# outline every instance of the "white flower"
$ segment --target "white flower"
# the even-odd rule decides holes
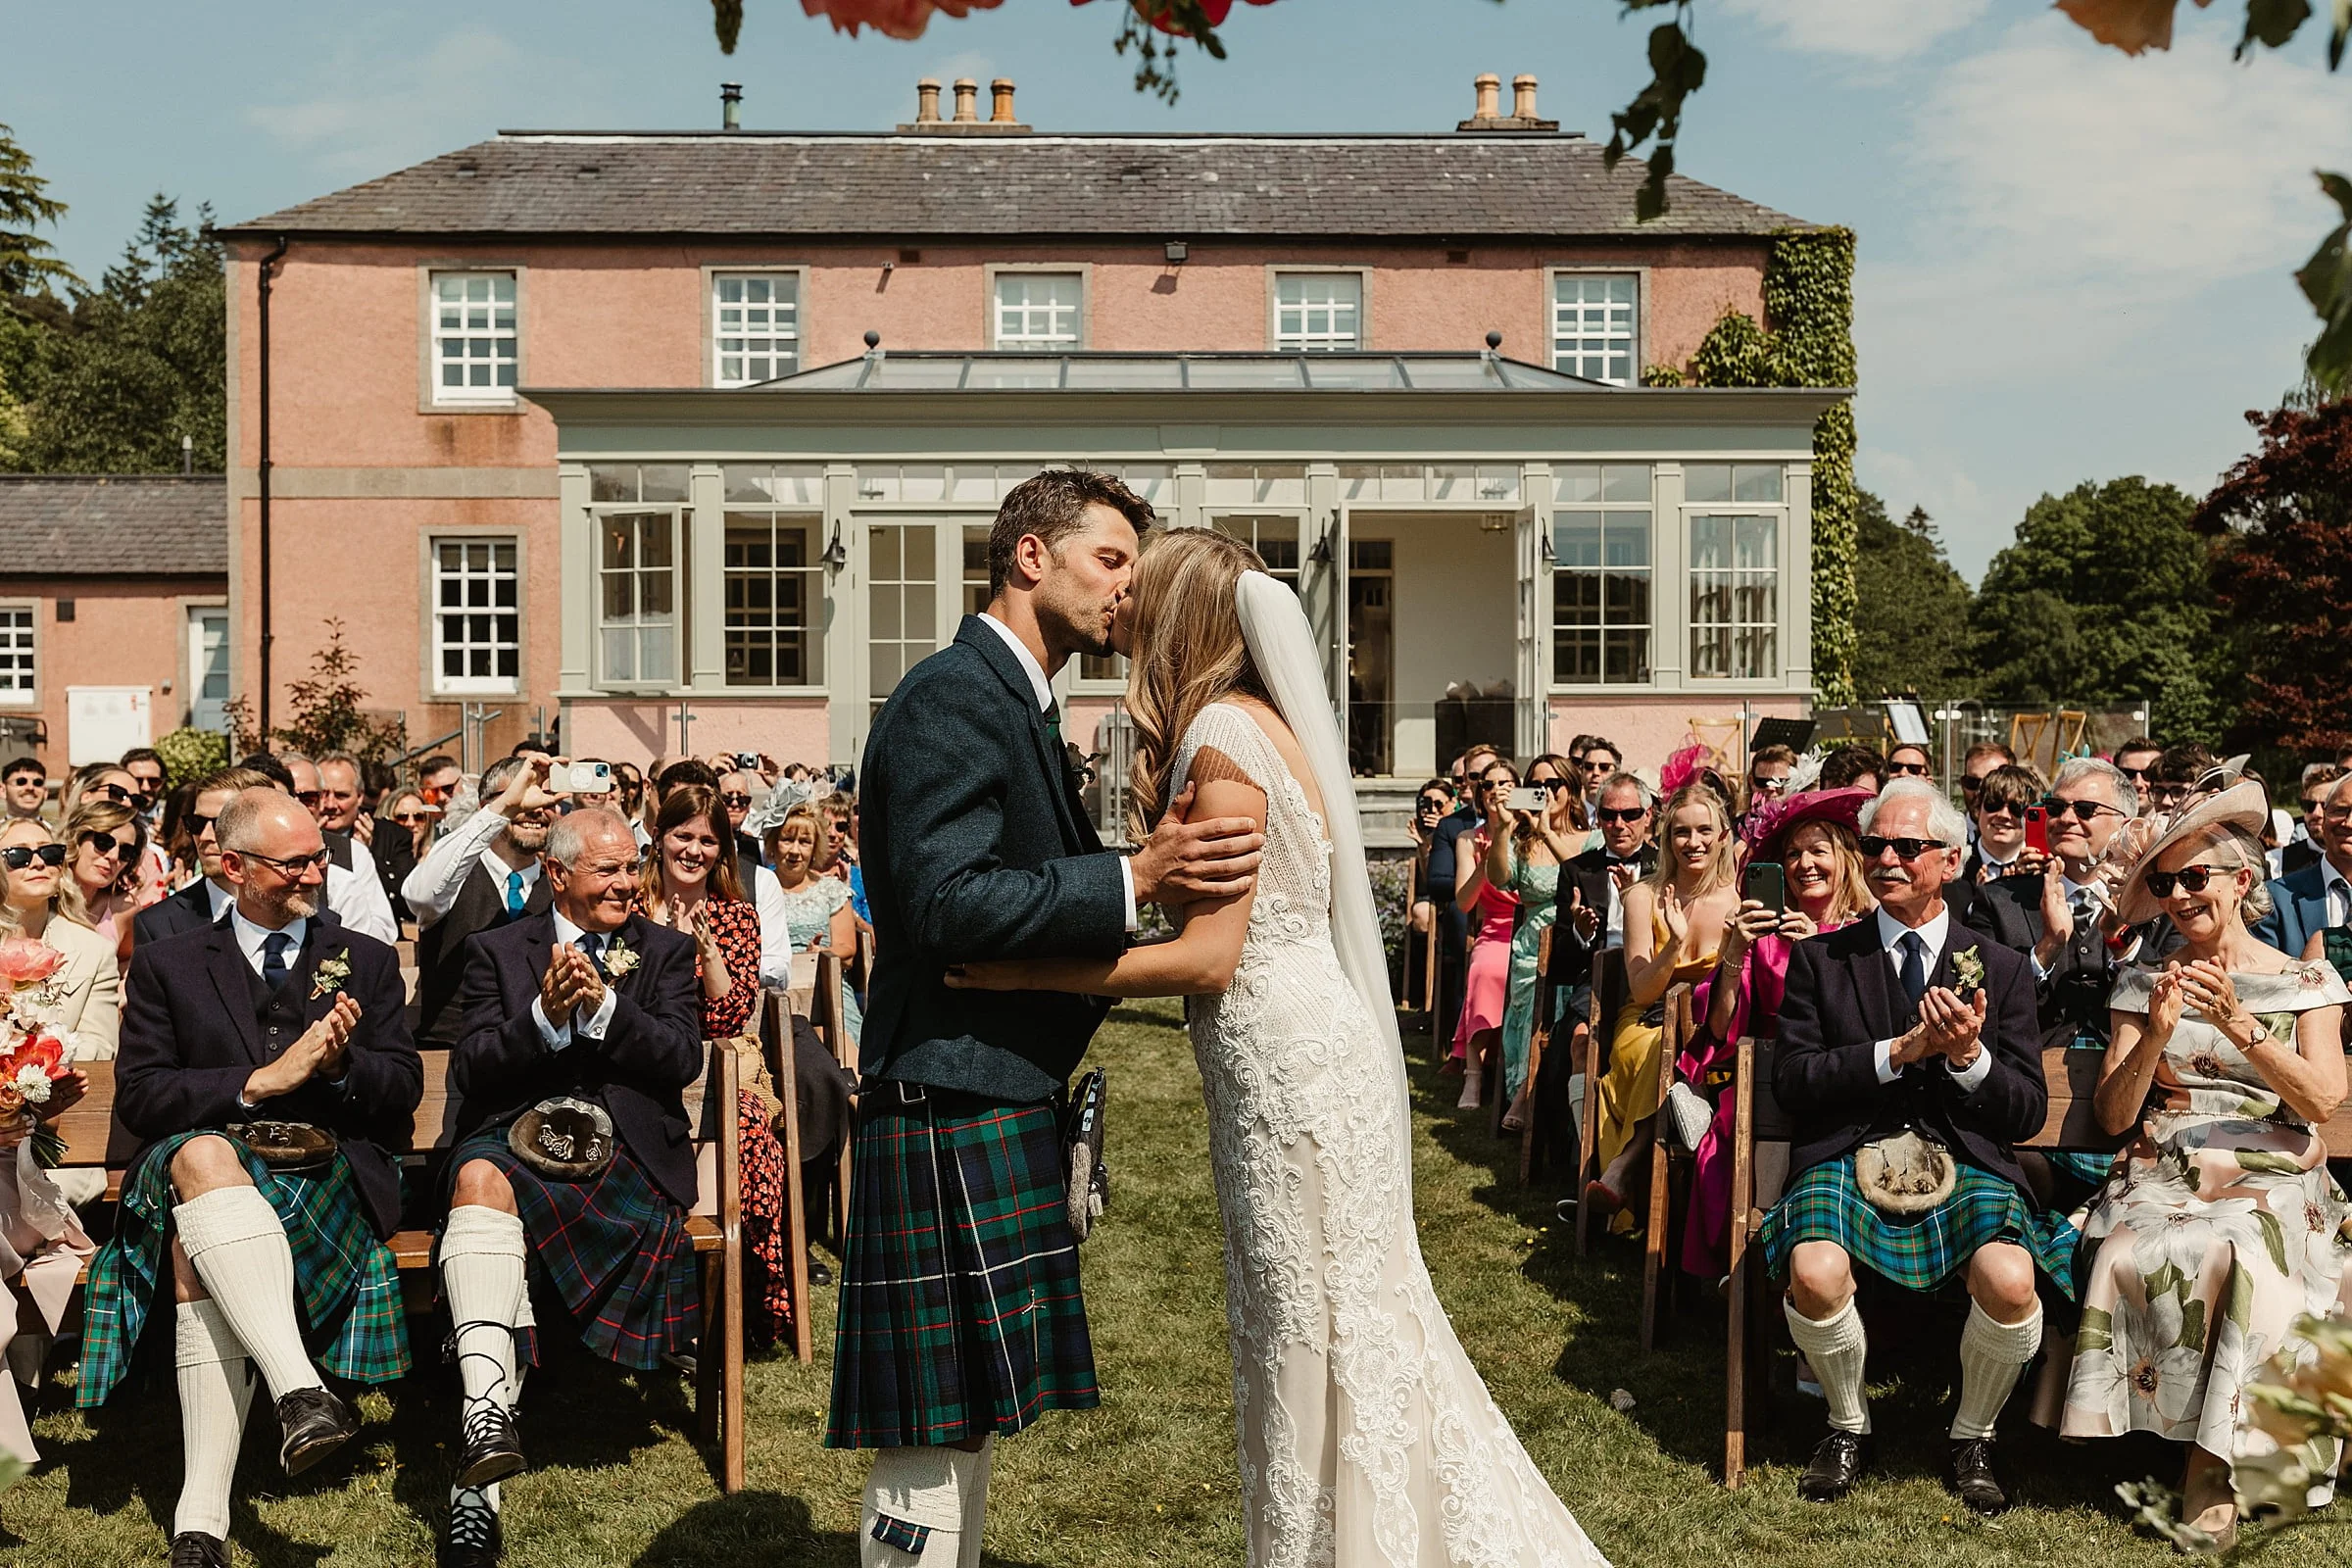
[[[2268,1255],[2256,1215],[2259,1205],[2254,1199],[2236,1198],[2190,1202],[2180,1206],[2156,1203],[2135,1206],[2128,1221],[2138,1237],[2132,1259],[2143,1278],[2161,1273],[2168,1264],[2191,1282],[2200,1274],[2211,1249],[2218,1244],[2229,1244],[2251,1261]]]
[[[39,1065],[28,1063],[19,1069],[12,1084],[27,1102],[44,1103],[51,1098],[51,1081]]]
[[[2203,1378],[2204,1366],[2202,1354],[2194,1348],[2143,1347],[2140,1356],[2122,1372],[2131,1397],[2151,1408],[2167,1433],[2180,1424],[2196,1403]]]

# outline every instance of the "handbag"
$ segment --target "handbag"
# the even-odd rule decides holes
[[[1088,1239],[1096,1221],[1106,1210],[1109,1194],[1109,1180],[1102,1156],[1104,1134],[1104,1074],[1100,1068],[1084,1073],[1073,1089],[1063,1124],[1068,1219],[1074,1238],[1081,1243]]]
[[[1956,1164],[1942,1142],[1914,1128],[1898,1134],[1865,1143],[1855,1152],[1855,1177],[1862,1197],[1883,1213],[1899,1218],[1915,1218],[1931,1211],[1951,1197],[1956,1187]]]
[[[331,1163],[340,1149],[333,1133],[309,1123],[277,1120],[263,1120],[229,1125],[224,1134],[263,1161],[271,1171],[288,1174],[321,1170]]]
[[[535,1172],[555,1180],[577,1181],[599,1176],[611,1163],[617,1146],[612,1120],[604,1106],[583,1100],[561,1096],[542,1101],[523,1113],[509,1127],[509,1149]]]

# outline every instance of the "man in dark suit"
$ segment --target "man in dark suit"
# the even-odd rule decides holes
[[[2319,792],[2320,810],[2307,814],[2321,857],[2302,868],[2268,883],[2274,908],[2255,927],[2256,937],[2293,957],[2300,957],[2314,935],[2320,931],[2352,923],[2352,773],[2347,773]]]
[[[547,791],[551,761],[544,754],[528,753],[500,760],[485,770],[479,783],[480,808],[443,831],[402,884],[402,897],[420,925],[416,947],[418,981],[417,1040],[422,1047],[448,1049],[457,1045],[464,1020],[459,996],[467,963],[467,938],[548,910],[553,891],[543,876],[541,854],[563,796]]]
[[[1818,1502],[1843,1497],[1868,1466],[1870,1419],[1862,1383],[1867,1342],[1854,1301],[1857,1264],[1897,1286],[1926,1293],[1961,1275],[1974,1301],[1960,1347],[1962,1385],[1952,1436],[1951,1482],[1967,1506],[1986,1514],[2007,1506],[1991,1461],[1995,1419],[2041,1340],[2036,1272],[2063,1276],[2074,1235],[2031,1206],[2013,1146],[2040,1129],[2046,1108],[2032,974],[2023,956],[1960,927],[1942,900],[1966,854],[1966,821],[1940,791],[1922,781],[1897,780],[1864,810],[1860,841],[1878,914],[1792,948],[1773,1085],[1793,1125],[1789,1188],[1763,1227],[1768,1260],[1789,1280],[1787,1321],[1824,1389],[1832,1426],[1800,1479],[1800,1493]],[[1914,1187],[1877,1180],[1880,1164],[1930,1178]]]
[[[463,1030],[451,1063],[462,1136],[451,1153],[451,1205],[436,1251],[463,1387],[462,1446],[441,1560],[458,1568],[485,1568],[501,1555],[497,1482],[525,1465],[514,1417],[519,1387],[515,1331],[535,1324],[525,1266],[534,1255],[543,1298],[563,1308],[587,1348],[627,1368],[650,1369],[692,1347],[698,1291],[686,1219],[698,1194],[684,1090],[703,1070],[695,941],[632,912],[642,861],[630,824],[610,808],[595,806],[562,816],[548,834],[543,861],[552,906],[467,940],[462,995]],[[588,1132],[598,1110],[610,1125],[609,1139]]]
[[[1182,796],[1133,859],[1102,849],[1068,765],[1050,679],[1076,653],[1106,654],[1152,509],[1112,476],[1074,470],[1039,473],[1006,495],[988,542],[992,601],[946,648],[907,672],[875,719],[860,766],[862,865],[876,933],[876,960],[861,1041],[861,1101],[827,1446],[876,1448],[858,1534],[865,1563],[977,1561],[993,1438],[1018,1432],[1046,1410],[1094,1407],[1099,1398],[1066,1200],[1059,1102],[1108,1002],[1072,995],[950,989],[951,966],[989,958],[1116,957],[1144,902],[1221,896],[1248,888],[1261,840],[1246,818],[1185,823]]]
[[[388,1382],[409,1368],[396,1262],[385,1245],[401,1208],[395,1154],[406,1146],[421,1084],[420,1064],[403,1022],[403,985],[394,950],[338,923],[319,907],[327,857],[314,820],[294,799],[270,786],[234,794],[207,829],[235,902],[218,925],[134,949],[116,1067],[118,1123],[142,1146],[129,1159],[116,1236],[92,1265],[78,1402],[95,1406],[116,1387],[160,1291],[177,1296],[175,1340],[186,1471],[173,1524],[172,1563],[225,1568],[230,1486],[256,1365],[267,1383],[282,1429],[281,1463],[290,1475],[318,1462],[359,1430],[351,1409],[324,1386],[305,1345],[323,1346],[324,1369],[359,1382]]]
[[[1600,952],[1623,944],[1622,892],[1655,868],[1658,851],[1651,835],[1654,812],[1645,786],[1632,774],[1618,772],[1602,782],[1593,814],[1603,843],[1566,862],[1559,880],[1550,975],[1556,985],[1568,988],[1589,988],[1593,960]]]
[[[238,794],[247,789],[277,787],[266,774],[250,769],[232,766],[199,780],[193,810],[184,820],[195,841],[202,875],[188,886],[136,912],[133,919],[134,949],[190,931],[208,928],[221,920],[234,901],[234,890],[222,869],[222,860],[215,827],[220,814]]]

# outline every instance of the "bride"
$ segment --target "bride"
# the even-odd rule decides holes
[[[1143,555],[1115,640],[1133,660],[1129,703],[1138,734],[1133,794],[1139,830],[1189,788],[1193,814],[1253,817],[1267,838],[1253,892],[1186,908],[1175,940],[1132,949],[1116,960],[1022,960],[968,965],[951,984],[1116,996],[1194,995],[1190,1026],[1204,1088],[1225,1241],[1228,1311],[1245,1511],[1252,1568],[1604,1564],[1494,1407],[1433,1292],[1417,1240],[1410,1191],[1410,1132],[1404,1068],[1346,758],[1303,612],[1248,548],[1206,528],[1171,531]]]

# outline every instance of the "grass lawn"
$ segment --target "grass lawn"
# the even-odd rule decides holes
[[[1647,1362],[1635,1349],[1640,1258],[1619,1245],[1579,1265],[1546,1188],[1519,1189],[1515,1149],[1491,1144],[1410,1040],[1417,1102],[1416,1189],[1421,1234],[1438,1290],[1500,1405],[1588,1531],[1618,1565],[1734,1563],[1817,1568],[2041,1563],[2086,1568],[2170,1561],[2169,1547],[2130,1530],[2111,1497],[2113,1482],[2178,1466],[2163,1445],[2063,1445],[2012,1418],[2006,1472],[2028,1505],[1989,1525],[1957,1511],[1937,1481],[1951,1358],[1921,1355],[1877,1406],[1882,1472],[1844,1506],[1824,1510],[1794,1496],[1794,1475],[1818,1431],[1819,1404],[1788,1397],[1741,1493],[1720,1489],[1721,1313],[1693,1308]],[[1085,1254],[1104,1406],[1083,1416],[1055,1415],[999,1450],[987,1544],[992,1565],[1240,1565],[1244,1558],[1233,1459],[1219,1238],[1197,1076],[1172,1004],[1114,1012],[1094,1053],[1110,1077],[1113,1210]],[[677,1378],[628,1376],[573,1357],[535,1377],[524,1398],[524,1437],[536,1467],[506,1486],[509,1562],[519,1568],[754,1564],[852,1568],[862,1460],[818,1446],[827,1394],[832,1292],[820,1291],[817,1362],[756,1361],[750,1371],[750,1488],[733,1498],[718,1494]],[[439,1368],[362,1404],[368,1423],[353,1456],[290,1486],[275,1473],[273,1424],[257,1399],[233,1534],[238,1562],[289,1568],[428,1564],[456,1421],[454,1380]],[[180,1468],[176,1407],[169,1383],[128,1394],[85,1423],[60,1380],[34,1425],[49,1463],[0,1499],[0,1561],[91,1568],[162,1563]],[[2293,1534],[2259,1555],[2284,1564],[2352,1560],[2352,1525],[2340,1520]],[[1617,1388],[1637,1397],[1630,1415],[1609,1407]]]

